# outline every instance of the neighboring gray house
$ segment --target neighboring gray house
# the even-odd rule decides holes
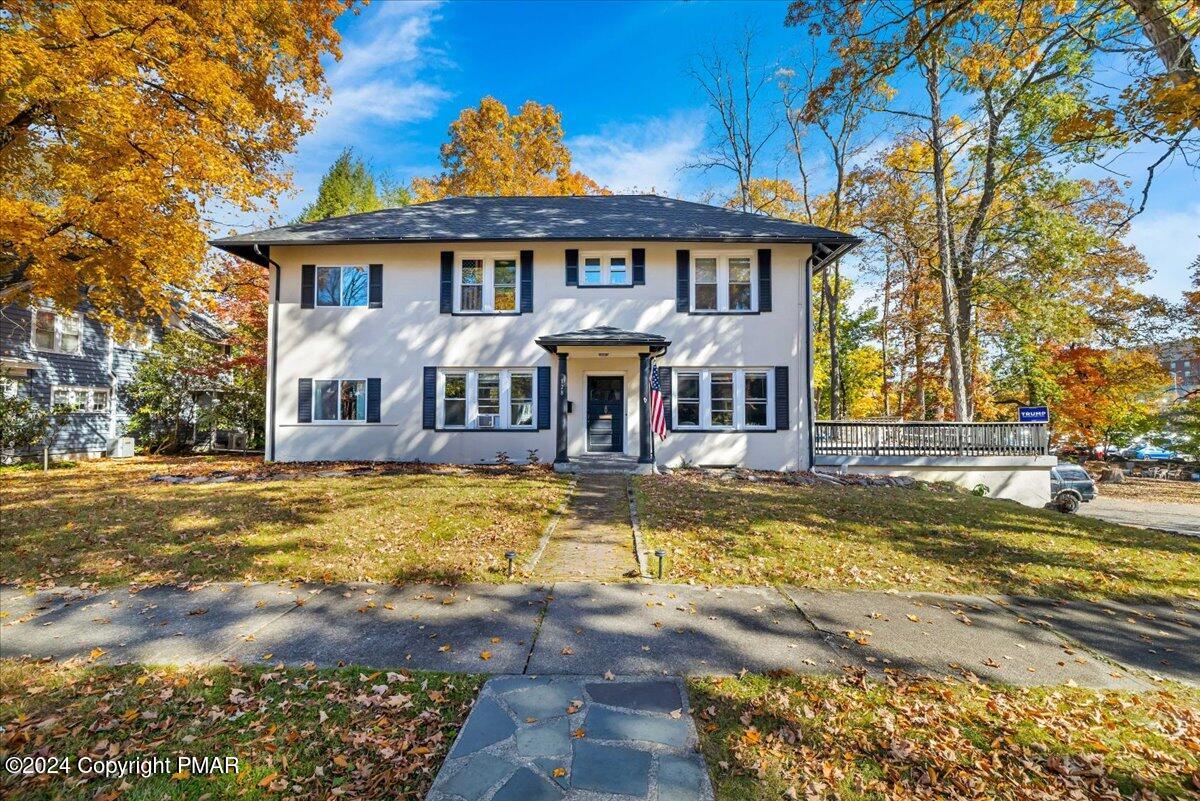
[[[68,405],[73,411],[51,444],[50,454],[59,457],[91,457],[106,454],[125,431],[129,419],[118,401],[120,387],[130,380],[145,351],[162,335],[159,328],[152,329],[141,343],[123,343],[115,340],[102,325],[81,312],[64,313],[49,307],[12,304],[0,306],[0,392],[26,394],[42,405]],[[184,325],[209,338],[219,340],[225,336],[220,327],[202,315],[188,313]]]

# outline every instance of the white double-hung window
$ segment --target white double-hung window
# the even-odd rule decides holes
[[[624,252],[583,252],[580,257],[581,263],[580,286],[627,286],[631,284],[630,255]]]
[[[313,381],[312,420],[317,421],[336,421],[361,422],[367,419],[367,381],[363,379],[318,379]]]
[[[758,311],[757,269],[750,254],[700,254],[693,257],[692,272],[692,311],[704,313],[744,313]]]
[[[535,418],[534,369],[443,368],[438,371],[438,399],[437,422],[439,428],[482,429],[534,428]]]
[[[513,255],[494,255],[483,254],[462,256],[456,267],[454,302],[454,311],[460,313],[517,313],[519,302],[518,259]]]
[[[711,368],[699,369],[681,368],[673,371],[673,396],[675,428],[705,430],[771,430],[774,426],[774,371],[766,368]]]
[[[316,305],[320,307],[364,307],[368,305],[368,270],[366,266],[317,266],[315,278],[316,282]]]
[[[82,320],[78,315],[60,313],[53,310],[37,308],[32,311],[31,339],[33,347],[37,350],[73,355],[79,355],[82,351]]]

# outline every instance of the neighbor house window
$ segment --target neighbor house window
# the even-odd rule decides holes
[[[73,413],[107,413],[109,409],[110,388],[85,387],[53,386],[51,392],[51,407],[64,407]]]
[[[773,385],[774,375],[772,370],[762,369],[678,369],[673,372],[675,428],[738,430],[771,429],[774,423]]]
[[[582,261],[582,276],[581,285],[588,286],[621,286],[630,284],[629,257],[627,253],[585,253],[581,255]]]
[[[477,429],[533,428],[535,419],[534,374],[533,369],[446,369],[439,371],[438,390],[438,407],[439,427]]]
[[[698,312],[752,312],[757,310],[756,270],[750,255],[697,256],[693,259],[692,284],[692,310]]]
[[[519,302],[519,289],[517,259],[510,256],[472,256],[460,259],[456,276],[455,311],[463,313],[516,313]]]
[[[32,343],[35,349],[75,355],[81,354],[82,340],[82,318],[72,314],[62,314],[48,309],[37,309],[33,310]]]
[[[367,383],[364,379],[328,379],[313,381],[313,421],[366,421]]]
[[[366,307],[368,302],[368,271],[366,266],[317,266],[316,271],[316,305],[324,307]]]

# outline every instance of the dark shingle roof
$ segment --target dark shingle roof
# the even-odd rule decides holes
[[[850,235],[807,224],[654,195],[613,195],[603,196],[533,197],[453,197],[437,201],[286,226],[214,240],[213,246],[264,265],[267,259],[254,251],[255,244],[264,249],[271,246],[330,243],[495,241],[518,240],[598,240],[823,243],[833,250],[854,245],[860,240]]]
[[[536,344],[551,352],[555,352],[559,346],[577,346],[581,345],[604,346],[650,346],[653,350],[664,349],[671,344],[662,335],[624,330],[609,326],[598,326],[585,329],[542,336],[535,340]]]

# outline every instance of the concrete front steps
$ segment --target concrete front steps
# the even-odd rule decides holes
[[[554,463],[553,467],[556,472],[579,474],[637,474],[642,475],[653,474],[656,469],[653,463],[639,463],[636,457],[622,454],[585,454],[571,458],[571,462],[563,463]]]

